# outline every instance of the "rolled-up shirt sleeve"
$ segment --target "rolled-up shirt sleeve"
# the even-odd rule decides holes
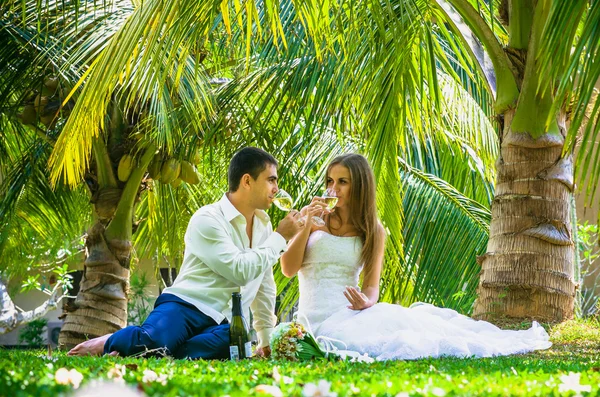
[[[225,227],[219,221],[208,214],[201,214],[192,219],[185,236],[186,247],[213,271],[226,279],[239,286],[244,286],[249,282],[259,277],[268,268],[273,266],[287,246],[285,239],[278,233],[274,232],[258,247],[254,248],[240,249],[233,242]]]
[[[258,339],[258,347],[261,348],[269,345],[270,336],[275,325],[277,319],[274,313],[275,309],[275,303],[277,290],[273,275],[273,270],[270,266],[264,273],[262,282],[250,307],[253,315],[253,327],[256,331]]]

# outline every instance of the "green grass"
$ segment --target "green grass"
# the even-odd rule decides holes
[[[411,396],[431,395],[436,396],[477,396],[482,395],[505,396],[509,395],[526,396],[576,395],[575,391],[559,393],[561,377],[571,372],[581,374],[581,385],[591,385],[591,394],[584,391],[583,395],[600,395],[600,326],[593,320],[583,321],[579,320],[566,322],[549,328],[554,346],[549,350],[523,355],[484,359],[464,359],[448,358],[374,363],[370,364],[360,363],[326,362],[296,363],[266,360],[245,361],[238,363],[223,361],[190,361],[166,359],[67,357],[62,353],[55,353],[51,359],[45,358],[46,352],[34,350],[0,350],[0,396],[52,396],[62,393],[69,395],[74,386],[57,384],[54,373],[60,368],[75,369],[84,376],[79,390],[101,381],[114,383],[108,376],[117,364],[126,366],[125,383],[130,387],[154,396],[223,396],[270,395],[261,393],[259,385],[277,386],[284,396],[301,396],[306,384],[326,380],[331,382],[331,391],[340,396],[352,395]],[[159,375],[165,374],[165,383],[149,381],[142,375],[147,368]],[[97,386],[108,392],[106,383]],[[111,392],[110,397],[117,397],[120,393]]]

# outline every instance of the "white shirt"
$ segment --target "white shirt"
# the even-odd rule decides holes
[[[218,325],[226,318],[231,321],[231,296],[233,292],[242,292],[242,310],[247,320],[250,307],[253,315],[253,326],[257,333],[259,348],[269,345],[269,338],[276,321],[274,314],[276,291],[272,268],[287,246],[285,239],[278,233],[274,232],[268,215],[263,210],[256,210],[253,220],[252,240],[251,245],[246,232],[246,219],[224,195],[219,202],[200,208],[191,218],[185,236],[185,250],[183,263],[179,274],[171,287],[166,288],[163,292],[175,295],[197,307],[200,311],[214,319]]]

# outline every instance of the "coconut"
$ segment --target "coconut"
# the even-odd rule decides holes
[[[58,85],[59,81],[57,77],[47,77],[44,81],[44,86],[49,89],[52,93],[54,93],[58,87]]]
[[[118,167],[118,179],[122,182],[126,182],[128,179],[134,167],[133,156],[128,154],[123,156],[120,160]]]
[[[26,125],[31,124],[35,124],[37,120],[37,116],[36,111],[34,106],[29,104],[24,106],[23,111],[20,116],[21,116],[21,122]]]
[[[56,122],[57,118],[55,114],[50,114],[48,115],[40,116],[40,121],[48,128],[53,129],[56,124]]]
[[[193,163],[197,165],[202,161],[202,154],[200,150],[197,150],[195,154],[194,155],[193,159]]]
[[[122,190],[117,188],[113,188],[107,187],[108,188],[103,188],[98,191],[91,201],[94,205],[96,213],[100,219],[108,219],[112,218],[117,207],[122,194]]]
[[[179,178],[180,178],[187,183],[192,184],[196,184],[199,182],[199,178],[196,171],[195,167],[190,163],[186,161],[182,161],[181,164],[181,172]]]
[[[181,185],[182,181],[182,179],[178,178],[174,180],[171,184],[172,187],[175,188],[179,187]]]
[[[40,94],[38,94],[35,99],[34,102],[34,106],[37,112],[41,112],[43,109],[48,103],[49,99],[47,96],[43,96]]]
[[[170,158],[162,165],[161,170],[161,181],[166,184],[170,183],[179,177],[181,166],[178,160],[173,158]]]
[[[161,156],[158,154],[154,156],[154,157],[148,168],[149,177],[154,180],[159,180],[161,177],[161,169],[162,163]]]

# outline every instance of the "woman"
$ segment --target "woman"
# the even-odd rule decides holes
[[[377,219],[374,175],[366,159],[359,154],[347,154],[336,158],[327,168],[326,187],[335,191],[338,199],[334,212],[328,212],[322,199],[317,197],[301,211],[307,215],[306,226],[291,242],[281,259],[282,272],[289,278],[298,273],[300,290],[298,317],[314,334],[330,341],[342,341],[345,349],[368,354],[378,360],[436,357],[444,355],[466,357],[484,357],[519,353],[551,347],[547,332],[535,322],[528,331],[504,331],[487,322],[473,320],[454,311],[423,303],[413,304],[410,308],[384,303],[378,303],[380,278],[384,255],[385,231]],[[319,227],[313,224],[311,215],[324,211],[325,226]],[[362,289],[357,287],[362,277]]]

